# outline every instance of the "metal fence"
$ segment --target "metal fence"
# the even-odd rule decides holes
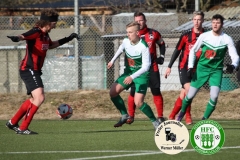
[[[124,60],[123,55],[117,60],[113,68],[109,70],[106,69],[106,64],[110,61],[117,49],[126,33],[125,28],[126,24],[133,20],[133,13],[123,13],[118,15],[106,16],[79,16],[80,22],[78,25],[80,29],[80,34],[81,38],[79,42],[74,40],[53,50],[49,50],[44,64],[42,76],[46,92],[71,90],[84,89],[109,89],[111,85],[115,80],[123,71],[124,66],[123,62]],[[25,32],[30,29],[39,18],[35,16],[27,17],[2,17],[0,19],[0,66],[1,70],[0,79],[0,93],[26,92],[25,86],[19,76],[18,70],[19,64],[25,54],[25,41],[15,43],[6,37],[8,35],[18,35]],[[158,30],[162,35],[166,44],[166,56],[164,64],[159,67],[161,79],[161,90],[179,90],[181,87],[178,74],[178,62],[176,61],[173,66],[171,76],[167,79],[164,78],[164,74],[172,54],[182,30],[189,28],[189,25],[183,25],[190,21],[191,15],[186,14],[164,13],[150,13],[146,15],[148,27]],[[69,35],[74,31],[74,16],[61,16],[57,24],[57,28],[50,31],[50,36],[53,41]],[[235,74],[224,74],[222,86],[222,91],[232,90],[239,87]],[[239,31],[240,27],[228,27],[223,30],[233,38],[235,42],[240,39]],[[231,59],[227,55],[224,64],[230,63]],[[75,46],[79,46],[78,54],[75,54],[76,51]],[[207,83],[204,88],[208,89]],[[79,55],[77,58],[75,55]]]

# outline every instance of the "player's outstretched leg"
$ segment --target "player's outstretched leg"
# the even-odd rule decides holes
[[[173,107],[172,111],[169,116],[169,120],[175,120],[175,117],[179,112],[182,106],[182,99],[179,97],[178,97],[174,105],[174,109]]]

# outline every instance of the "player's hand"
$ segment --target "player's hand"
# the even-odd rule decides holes
[[[165,57],[161,56],[160,57],[156,59],[157,64],[158,64],[162,65],[164,62],[164,58]]]
[[[227,73],[233,73],[233,71],[235,68],[235,66],[234,65],[226,64],[227,67],[226,70]]]
[[[19,42],[20,40],[21,39],[17,36],[6,36],[9,38],[14,42]]]
[[[133,80],[131,77],[132,76],[129,76],[125,78],[123,82],[125,84],[131,84]]]
[[[110,62],[107,64],[107,67],[108,69],[112,67],[113,64]]]
[[[166,80],[167,78],[170,74],[171,72],[171,68],[167,68],[165,72],[165,76]]]
[[[194,68],[189,68],[187,72],[187,75],[191,80],[194,74],[193,69]]]
[[[78,34],[74,33],[73,33],[68,37],[67,37],[69,41],[73,40],[75,38],[78,40],[80,40],[80,36]]]

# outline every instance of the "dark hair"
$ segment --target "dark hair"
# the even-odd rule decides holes
[[[145,15],[141,12],[138,12],[138,11],[134,13],[134,17],[142,16],[144,19],[145,21],[146,19]]]
[[[41,28],[51,23],[52,22],[56,22],[58,21],[58,17],[59,15],[55,10],[50,8],[46,8],[45,10],[44,8],[41,12],[40,20],[35,23],[35,26],[41,27]]]
[[[222,24],[223,24],[224,18],[223,16],[219,14],[215,14],[214,16],[213,14],[212,20],[216,19],[214,20],[220,19],[221,23]]]

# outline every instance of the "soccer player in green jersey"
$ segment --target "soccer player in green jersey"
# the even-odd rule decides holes
[[[128,38],[125,38],[112,59],[107,65],[108,69],[111,68],[114,62],[118,57],[121,53],[125,52],[125,67],[124,72],[112,85],[110,90],[110,94],[111,100],[122,115],[119,122],[113,127],[119,126],[118,123],[126,123],[129,116],[127,111],[123,100],[119,94],[124,90],[127,89],[133,85],[135,85],[136,91],[135,89],[134,102],[136,107],[140,109],[152,122],[155,129],[156,129],[160,123],[156,118],[151,108],[148,104],[144,102],[144,98],[147,91],[149,78],[149,69],[151,64],[151,60],[148,46],[146,42],[138,36],[140,27],[137,22],[132,22],[127,25],[126,28]]]
[[[221,14],[217,14],[212,17],[212,30],[201,34],[191,50],[190,49],[188,64],[188,70],[187,75],[192,78],[189,91],[185,97],[183,101],[181,111],[177,119],[179,121],[181,121],[185,114],[187,107],[192,101],[196,94],[199,90],[204,84],[204,83],[208,81],[210,86],[210,98],[206,107],[202,120],[208,119],[214,110],[217,103],[218,95],[219,95],[222,78],[223,70],[223,64],[225,55],[228,49],[228,51],[232,61],[232,65],[228,64],[226,70],[228,73],[232,73],[234,69],[238,66],[239,61],[239,57],[233,42],[232,38],[226,34],[222,32],[224,18]],[[196,52],[200,49],[198,48],[202,48],[202,52],[200,56],[195,74],[193,74],[193,67],[195,62]]]

